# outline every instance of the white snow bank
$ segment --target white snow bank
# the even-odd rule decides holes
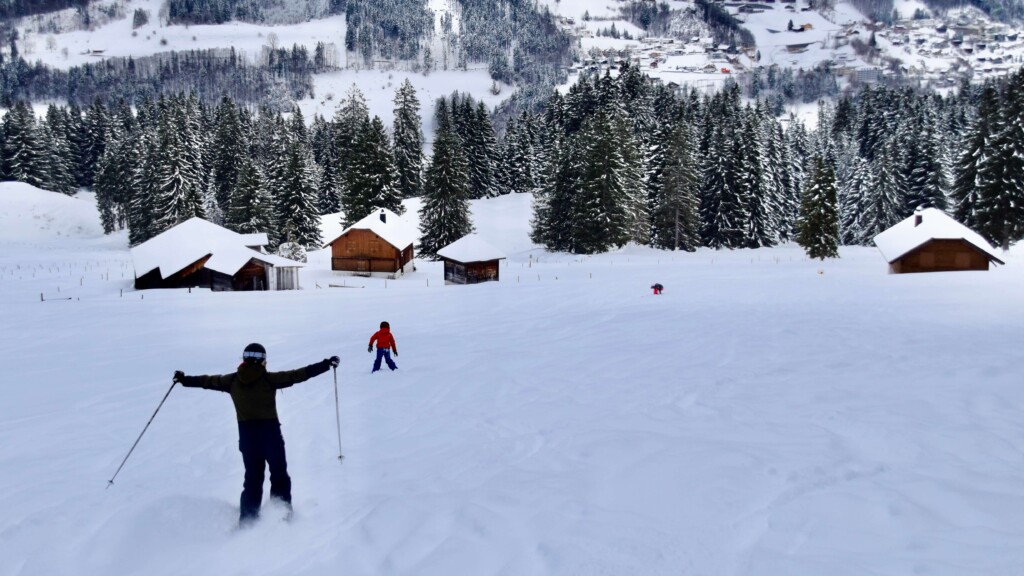
[[[92,194],[81,194],[77,197],[46,191],[21,182],[0,182],[0,243],[21,243],[73,238],[94,238],[104,235]]]

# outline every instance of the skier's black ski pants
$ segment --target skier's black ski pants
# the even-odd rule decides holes
[[[289,505],[291,501],[291,481],[288,474],[284,443],[279,422],[275,420],[255,420],[239,422],[239,448],[241,452],[245,469],[244,484],[240,499],[240,519],[244,521],[258,518],[261,505],[265,467],[269,465],[270,477],[270,497],[278,499]]]

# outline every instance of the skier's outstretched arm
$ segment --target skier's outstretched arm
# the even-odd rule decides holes
[[[274,389],[279,389],[286,388],[298,383],[302,382],[326,372],[332,367],[337,367],[340,361],[336,355],[332,357],[296,370],[277,372],[268,372],[267,377]]]
[[[181,370],[175,372],[174,381],[185,387],[195,387],[224,392],[230,392],[231,386],[236,374],[187,376]]]

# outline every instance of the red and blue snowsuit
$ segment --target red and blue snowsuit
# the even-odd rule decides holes
[[[390,327],[383,327],[371,336],[369,342],[368,350],[372,350],[375,341],[377,346],[377,353],[372,372],[378,371],[381,367],[382,358],[386,362],[388,366],[392,371],[397,369],[397,366],[391,358],[391,350],[397,357],[397,347],[393,336],[390,331]]]

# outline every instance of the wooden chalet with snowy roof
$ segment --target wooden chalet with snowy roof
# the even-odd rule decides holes
[[[352,272],[358,275],[370,275],[374,273],[393,274],[404,273],[406,266],[412,262],[414,256],[413,245],[416,235],[415,227],[407,221],[388,209],[376,209],[367,216],[346,229],[336,238],[324,247],[330,247],[332,252],[331,263],[331,270]]]
[[[135,289],[202,287],[220,291],[285,290],[300,289],[298,271],[302,263],[262,252],[262,247],[269,243],[265,233],[239,234],[195,216],[130,249],[135,269]]]
[[[924,272],[988,270],[990,263],[1004,264],[994,249],[982,236],[935,208],[927,208],[900,222],[876,236],[873,241],[889,264],[889,272],[894,274]]]
[[[500,276],[500,260],[505,259],[505,255],[477,234],[469,234],[437,251],[437,255],[444,261],[444,276],[446,284],[472,284],[490,281],[498,281]]]

